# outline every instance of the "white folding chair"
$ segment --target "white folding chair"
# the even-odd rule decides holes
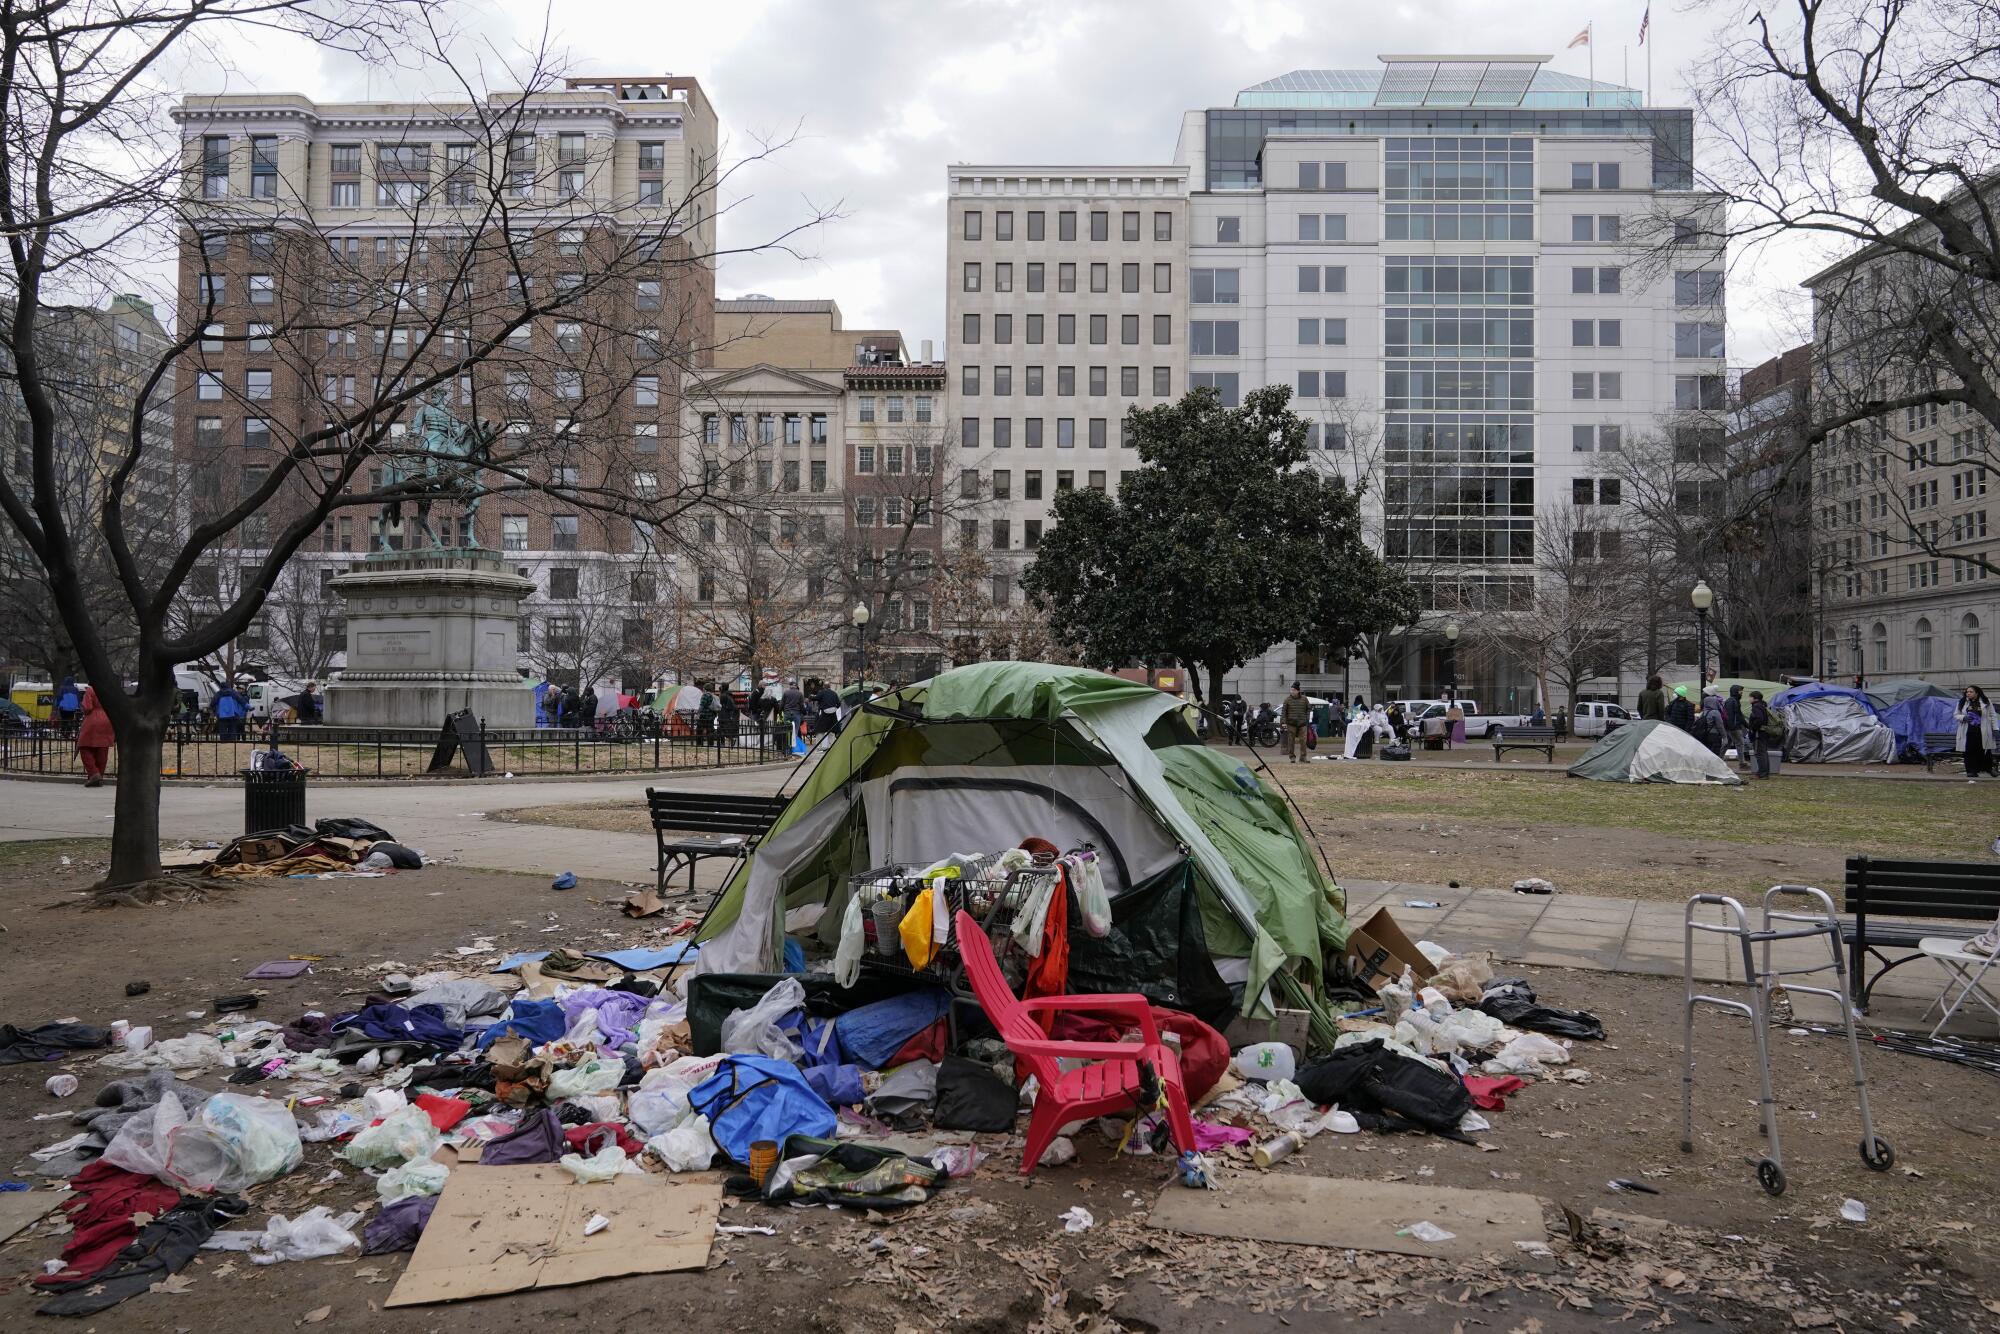
[[[2000,1007],[1993,993],[1987,990],[1985,977],[1997,958],[1994,954],[1984,954],[1969,950],[1967,940],[1949,937],[1929,937],[1919,941],[1919,952],[1943,966],[1948,976],[1937,997],[1923,1014],[1926,1019],[1932,1010],[1945,1005],[1944,1012],[1930,1035],[1933,1040],[1969,998],[1977,1000],[2000,1022]]]

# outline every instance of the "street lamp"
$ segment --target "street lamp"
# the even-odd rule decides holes
[[[1690,600],[1698,619],[1697,658],[1697,672],[1698,692],[1705,690],[1708,683],[1706,663],[1706,624],[1709,610],[1713,602],[1713,592],[1704,580],[1698,579],[1690,593]]]
[[[1455,620],[1451,620],[1444,626],[1444,634],[1447,641],[1446,669],[1447,681],[1447,702],[1456,701],[1456,678],[1455,645],[1461,633],[1461,628]]]
[[[1858,625],[1849,625],[1849,637],[1851,656],[1855,668],[1854,677],[1856,690],[1865,689],[1865,675],[1860,631]]]
[[[871,618],[870,610],[865,602],[857,602],[851,612],[850,619],[857,632],[858,666],[857,685],[865,688],[866,666],[866,627]]]

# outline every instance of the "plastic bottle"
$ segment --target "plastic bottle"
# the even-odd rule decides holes
[[[1267,1168],[1286,1158],[1303,1145],[1304,1137],[1297,1133],[1286,1133],[1255,1147],[1252,1159],[1259,1168]]]
[[[1296,1055],[1289,1045],[1279,1042],[1264,1042],[1246,1046],[1234,1054],[1233,1065],[1236,1073],[1246,1079],[1266,1082],[1292,1079],[1296,1072]]]
[[[74,1094],[80,1085],[78,1079],[74,1074],[62,1073],[50,1077],[45,1083],[46,1091],[57,1098],[66,1098]]]

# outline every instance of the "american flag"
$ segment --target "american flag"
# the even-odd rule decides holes
[[[1642,15],[1642,20],[1638,34],[1638,44],[1643,46],[1646,41],[1650,24],[1650,5],[1648,4]]]
[[[1579,46],[1586,46],[1590,44],[1591,36],[1591,29],[1589,24],[1567,45],[1566,49],[1572,49]]]

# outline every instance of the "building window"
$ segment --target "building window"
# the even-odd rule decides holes
[[[995,241],[1010,241],[1014,240],[1013,213],[1009,210],[998,210],[995,215]]]
[[[1220,244],[1235,244],[1241,242],[1241,216],[1218,216],[1215,220],[1216,224],[1214,241]]]
[[[1046,212],[1039,210],[1029,210],[1027,214],[1027,222],[1026,239],[1030,241],[1045,241],[1046,221]]]
[[[1240,270],[1236,268],[1197,268],[1190,271],[1190,301],[1194,304],[1238,304],[1240,300]]]
[[[272,388],[272,372],[267,369],[252,369],[245,372],[245,398],[257,401],[270,399]]]
[[[254,305],[270,305],[275,303],[275,280],[271,274],[253,274],[248,275],[248,289],[250,302]]]
[[[1109,213],[1105,210],[1095,210],[1090,213],[1090,239],[1095,242],[1103,242],[1109,240]]]
[[[1959,630],[1961,666],[1968,669],[1978,668],[1982,665],[1981,624],[1976,614],[1966,612],[1961,619]]]
[[[963,265],[962,282],[962,290],[966,292],[977,292],[981,290],[981,264],[977,262],[967,262]]]
[[[330,185],[329,205],[334,208],[359,208],[359,181],[332,181]]]
[[[556,515],[551,517],[551,549],[558,551],[578,551],[579,527],[579,519],[573,515]]]
[[[1677,322],[1675,326],[1675,357],[1721,358],[1724,354],[1723,325],[1718,322]]]
[[[963,236],[965,240],[974,241],[981,239],[982,231],[982,214],[977,210],[966,210],[963,215]]]
[[[980,316],[976,313],[965,313],[962,318],[961,346],[974,346],[980,344]]]
[[[1121,345],[1134,346],[1140,344],[1140,317],[1136,314],[1126,314],[1121,316]]]
[[[244,421],[244,444],[246,448],[255,449],[268,448],[271,443],[271,435],[268,420],[252,417]]]
[[[228,197],[229,171],[229,138],[225,136],[205,136],[203,140],[202,163],[202,198],[207,199],[221,199]]]
[[[1074,418],[1058,418],[1056,424],[1056,447],[1060,449],[1075,448]]]
[[[1725,408],[1725,380],[1721,375],[1682,375],[1674,378],[1676,409],[1690,411],[1717,411]]]
[[[1239,354],[1239,321],[1206,321],[1191,321],[1189,349],[1191,355],[1233,356]]]
[[[1919,617],[1914,625],[1912,640],[1914,663],[1914,669],[1920,672],[1933,669],[1933,627],[1928,617]]]
[[[1719,306],[1723,300],[1723,274],[1718,271],[1701,270],[1697,271],[1680,271],[1675,273],[1675,304],[1680,307],[1701,306]]]
[[[1620,320],[1572,320],[1572,345],[1581,347],[1594,346],[1620,346],[1622,334]]]

